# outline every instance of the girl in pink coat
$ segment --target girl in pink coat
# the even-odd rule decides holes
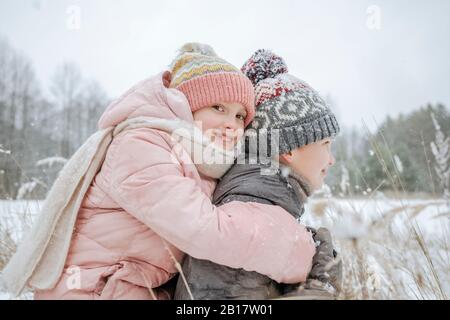
[[[278,282],[297,283],[305,280],[310,270],[315,249],[311,234],[281,207],[255,203],[231,202],[219,207],[212,206],[210,199],[217,180],[232,163],[217,165],[193,161],[197,154],[183,144],[181,150],[177,131],[195,132],[200,128],[204,136],[227,155],[239,139],[241,132],[254,116],[254,96],[252,84],[238,69],[216,55],[210,47],[196,44],[186,44],[172,63],[171,71],[147,79],[137,84],[117,100],[110,104],[99,121],[99,129],[119,126],[126,121],[145,119],[150,126],[131,125],[114,136],[105,154],[104,160],[83,198],[76,221],[63,271],[55,286],[35,290],[35,299],[171,299],[171,294],[161,287],[178,273],[177,263],[182,261],[185,253],[199,259],[206,259],[219,264],[264,274]],[[198,143],[196,137],[189,142]]]

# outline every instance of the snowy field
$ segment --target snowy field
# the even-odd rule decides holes
[[[336,241],[336,246],[343,260],[344,272],[342,299],[449,299],[450,292],[450,204],[443,200],[426,200],[414,199],[394,200],[380,197],[372,200],[340,199],[315,199],[308,204],[304,221],[308,225],[329,227]]]
[[[331,230],[344,265],[344,281],[341,299],[448,299],[450,295],[450,204],[442,199],[428,200],[415,199],[393,200],[381,196],[370,199],[348,199],[326,198],[310,199],[302,222],[313,227],[325,226]],[[37,215],[41,202],[40,201],[0,201],[0,235],[2,236],[0,244],[0,269],[3,267],[10,254],[15,249],[15,244]],[[0,299],[11,299],[10,294],[0,293]],[[32,294],[26,294],[19,299],[32,299]]]

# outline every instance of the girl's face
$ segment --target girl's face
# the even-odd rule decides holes
[[[280,162],[288,166],[297,173],[304,177],[310,183],[313,190],[317,190],[321,188],[328,171],[330,167],[334,165],[335,159],[332,154],[331,150],[332,138],[327,138],[320,141],[298,148],[280,156]]]
[[[233,148],[239,139],[242,137],[244,129],[244,124],[247,113],[245,107],[238,103],[218,103],[209,107],[205,107],[192,113],[196,125],[200,127],[205,135],[211,139],[215,143],[224,148],[229,150]]]

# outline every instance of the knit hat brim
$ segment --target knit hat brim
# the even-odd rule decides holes
[[[306,122],[301,123],[299,122],[291,126],[281,127],[277,128],[273,127],[257,129],[250,129],[246,131],[246,147],[249,153],[257,153],[261,159],[266,158],[272,158],[276,155],[284,154],[296,149],[321,140],[334,137],[339,133],[340,129],[338,122],[333,113],[323,115],[314,119],[310,119]]]
[[[299,123],[295,125],[287,127],[279,128],[279,154],[283,154],[309,144],[328,138],[336,136],[339,133],[340,129],[338,122],[334,114],[330,113],[313,120],[311,120],[306,123]]]
[[[179,90],[187,97],[192,113],[202,108],[222,102],[227,103],[239,103],[243,105],[247,112],[244,125],[246,126],[253,120],[255,113],[255,102],[254,89],[250,80],[246,77],[237,73],[232,73],[223,72],[217,73],[206,74],[183,82],[175,88]]]

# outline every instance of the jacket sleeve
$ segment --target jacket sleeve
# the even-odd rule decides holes
[[[295,283],[304,281],[311,268],[315,247],[310,233],[281,207],[257,203],[230,202],[219,207],[212,205],[210,198],[203,192],[194,179],[184,176],[183,167],[171,153],[170,146],[157,131],[150,129],[136,129],[125,133],[116,147],[112,156],[114,160],[110,162],[111,181],[109,194],[119,205],[162,237],[182,251],[196,258],[207,260],[234,268],[241,268],[263,274],[278,282]]]

